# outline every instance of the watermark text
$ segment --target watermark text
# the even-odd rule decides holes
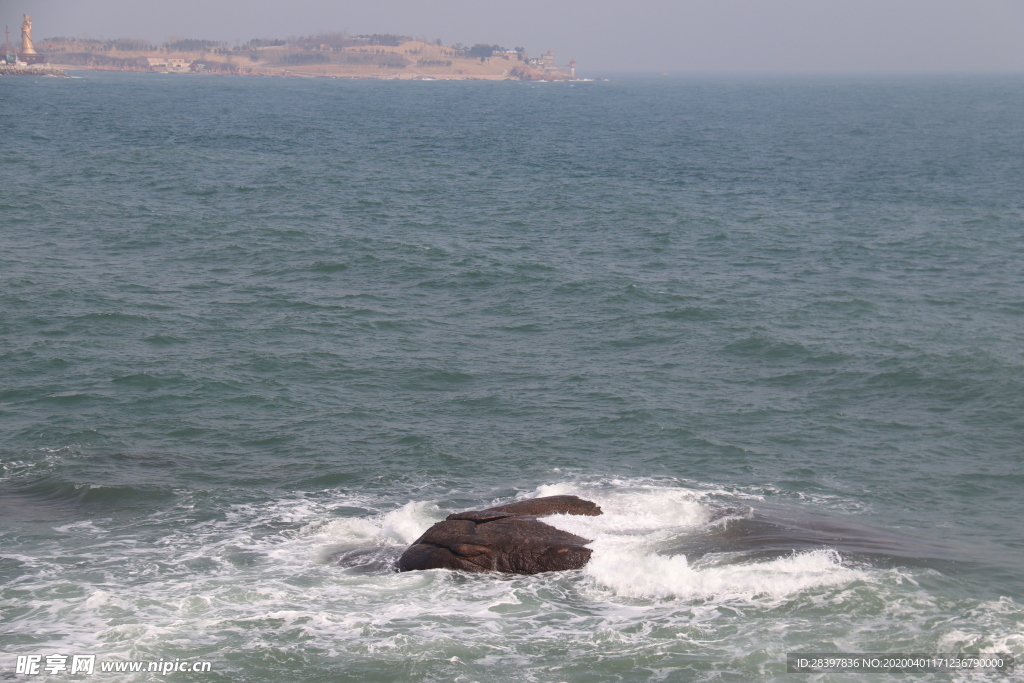
[[[181,672],[194,673],[204,673],[212,671],[212,664],[208,661],[196,661],[176,659],[172,660],[97,660],[97,656],[93,654],[84,655],[80,654],[67,655],[61,654],[32,654],[17,656],[15,673],[30,676],[44,676],[62,674],[127,673],[150,672],[164,675]]]

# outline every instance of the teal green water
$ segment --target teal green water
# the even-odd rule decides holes
[[[0,79],[0,668],[13,677],[17,654],[92,653],[102,660],[208,659],[206,680],[583,682],[784,679],[787,651],[1024,653],[1022,502],[1024,498],[1024,82],[1018,78],[675,80],[524,84],[258,79],[80,72],[75,79]],[[401,549],[449,512],[550,493],[576,493],[603,505],[601,518],[550,520],[593,540],[594,560],[581,571],[526,577],[392,571]]]

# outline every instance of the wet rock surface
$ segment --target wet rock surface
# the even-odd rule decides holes
[[[566,514],[596,516],[602,514],[597,504],[569,495],[533,499],[476,511],[453,513],[444,521],[435,524],[406,550],[397,562],[400,571],[444,568],[478,572],[493,571],[520,574],[531,574],[581,568],[589,559],[592,551],[584,546],[589,540],[558,529],[541,521],[537,518],[554,514]]]

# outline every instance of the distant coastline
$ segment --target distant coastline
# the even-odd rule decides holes
[[[159,46],[133,39],[102,41],[90,39],[50,38],[40,41],[50,66],[62,69],[294,77],[316,77],[421,80],[514,80],[537,81],[575,80],[575,59],[566,64],[557,64],[552,50],[533,58],[522,47],[510,49],[495,45],[451,45],[389,34],[350,36],[343,34],[322,34],[289,40],[257,39],[232,47],[213,41],[182,39]]]

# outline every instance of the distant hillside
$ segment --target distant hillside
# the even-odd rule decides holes
[[[125,38],[103,40],[57,37],[44,39],[38,43],[46,53],[51,64],[82,69],[281,76],[421,79],[477,79],[566,80],[575,78],[573,67],[556,65],[552,51],[533,59],[520,47],[509,49],[496,45],[446,45],[439,41],[430,42],[393,34],[351,35],[340,33],[324,33],[285,40],[277,38],[255,38],[245,43],[232,46],[217,41],[183,38],[156,45],[140,39]]]

